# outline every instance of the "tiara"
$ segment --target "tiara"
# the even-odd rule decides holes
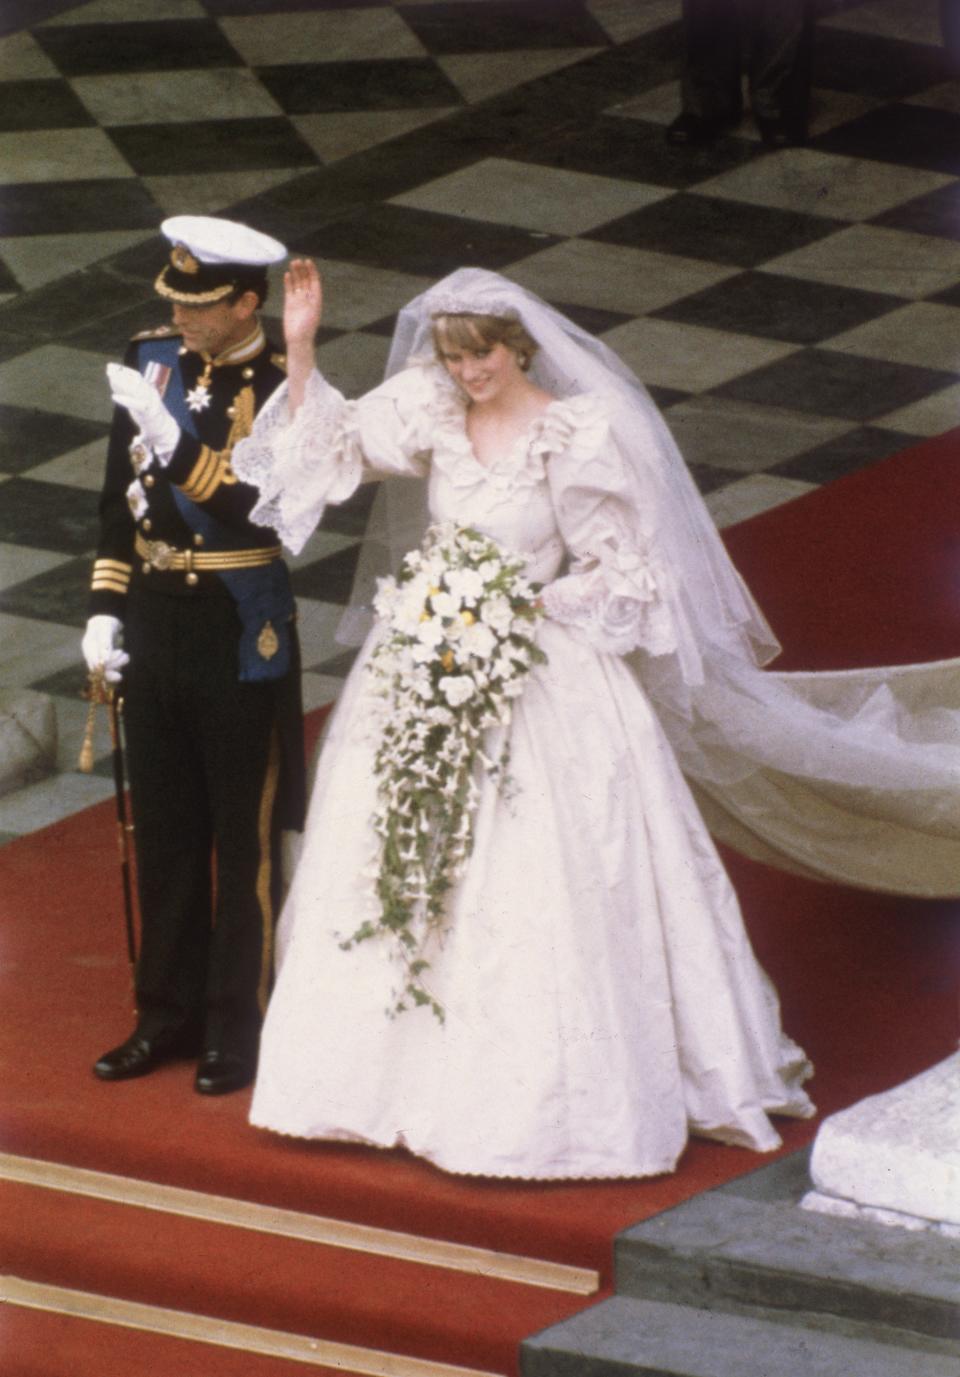
[[[499,297],[494,294],[479,294],[468,295],[446,292],[430,292],[424,299],[431,315],[489,315],[509,319],[519,319],[519,313],[515,304],[505,297]]]

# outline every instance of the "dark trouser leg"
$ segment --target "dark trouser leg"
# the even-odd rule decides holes
[[[737,122],[742,110],[741,83],[741,40],[738,8],[734,0],[683,0],[682,11],[685,47],[682,83],[682,111],[710,122]]]
[[[279,870],[276,863],[279,835],[275,823],[279,752],[275,722],[275,693],[272,684],[237,684],[214,705],[218,723],[205,737],[207,774],[213,812],[216,858],[216,901],[208,971],[206,1045],[210,1050],[232,1052],[246,1058],[254,1058],[272,975],[274,928]]]
[[[812,12],[808,0],[739,0],[743,13],[743,26],[746,36],[746,58],[752,107],[757,120],[783,123],[797,137],[806,131],[811,79],[813,32]]]
[[[202,762],[188,705],[183,703],[177,680],[179,603],[172,598],[140,598],[131,607],[124,636],[132,658],[124,688],[124,716],[136,849],[141,932],[137,969],[138,1027],[148,1037],[168,1028],[203,1024],[211,905],[211,824]]]

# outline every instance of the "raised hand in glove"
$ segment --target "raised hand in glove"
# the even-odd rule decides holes
[[[115,616],[99,614],[88,619],[81,645],[81,650],[89,672],[101,672],[108,683],[116,683],[120,681],[122,668],[129,663],[129,656],[121,648],[121,623]]]
[[[127,409],[140,431],[142,439],[153,451],[158,462],[162,465],[168,462],[180,438],[180,427],[167,410],[157,391],[136,369],[111,363],[106,366],[108,380],[114,403]]]

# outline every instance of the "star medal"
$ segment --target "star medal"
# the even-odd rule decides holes
[[[186,401],[188,408],[194,413],[202,412],[210,405],[211,395],[209,388],[202,381],[195,387],[186,393]]]

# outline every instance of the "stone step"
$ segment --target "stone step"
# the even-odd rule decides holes
[[[802,1317],[819,1316],[867,1326],[892,1342],[910,1343],[915,1336],[955,1345],[954,1374],[960,1373],[960,1246],[955,1241],[880,1224],[836,1218],[801,1209],[794,1199],[762,1199],[727,1188],[703,1195],[625,1231],[615,1241],[617,1290],[621,1295],[712,1310],[764,1316],[767,1320],[793,1323]]]
[[[960,1368],[956,1354],[919,1352],[911,1348],[820,1329],[814,1324],[772,1322],[754,1315],[733,1314],[617,1295],[526,1341],[521,1348],[521,1377],[956,1377]]]

